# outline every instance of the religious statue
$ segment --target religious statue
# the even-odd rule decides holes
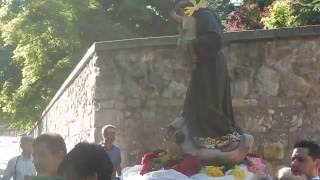
[[[230,80],[228,74],[227,64],[221,51],[223,42],[222,35],[222,26],[216,13],[212,10],[208,8],[206,0],[200,0],[199,2],[193,1],[181,1],[177,3],[175,10],[171,12],[171,16],[180,24],[180,32],[181,36],[178,44],[191,59],[194,66],[191,73],[191,78],[181,116],[172,122],[169,126],[170,132],[173,132],[176,143],[180,145],[185,154],[186,153],[200,156],[203,160],[220,164],[240,162],[244,158],[253,142],[253,136],[243,133],[234,120],[230,87]]]

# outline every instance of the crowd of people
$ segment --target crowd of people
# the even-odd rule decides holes
[[[116,180],[121,174],[121,158],[120,149],[113,144],[115,140],[116,126],[108,125],[103,128],[102,133],[104,140],[101,144],[97,144],[86,142],[80,142],[71,150],[67,153],[66,143],[61,135],[54,133],[48,133],[42,134],[35,138],[28,136],[21,137],[20,144],[22,151],[21,155],[13,158],[9,161],[6,169],[1,180],[10,180],[11,178],[14,180],[92,180]]]
[[[9,180],[13,177],[13,180],[77,180],[117,180],[121,175],[121,156],[120,149],[114,145],[116,130],[116,126],[108,125],[102,129],[102,135],[104,139],[103,143],[97,144],[86,142],[80,142],[71,150],[67,154],[67,150],[65,142],[61,135],[53,133],[48,133],[42,134],[35,138],[28,136],[21,137],[20,144],[22,151],[21,155],[13,158],[9,161],[3,176],[1,180]],[[275,179],[284,180],[313,180],[320,179],[319,175],[320,161],[320,146],[316,143],[312,141],[303,140],[296,143],[292,151],[290,167],[285,167],[280,169]]]

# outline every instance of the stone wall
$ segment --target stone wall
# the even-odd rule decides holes
[[[53,132],[61,134],[65,140],[68,150],[74,147],[75,144],[82,141],[94,141],[94,133],[95,109],[94,94],[96,85],[96,79],[98,68],[96,65],[97,57],[89,55],[89,57],[85,56],[82,60],[91,59],[85,64],[79,64],[74,71],[64,83],[43,114],[42,119],[39,125],[40,127],[40,133],[45,132]]]
[[[320,36],[315,37],[301,37],[251,42],[243,42],[233,43],[227,46],[225,50],[228,58],[230,73],[232,79],[233,101],[236,118],[243,129],[253,134],[256,140],[255,149],[258,152],[275,167],[289,161],[291,150],[293,145],[299,139],[311,139],[320,143],[320,138],[319,134],[320,122],[318,116],[320,112],[319,89],[320,75],[319,71],[320,65]]]
[[[143,39],[95,43],[59,91],[44,113],[42,120],[43,124],[42,131],[55,131],[64,135],[70,147],[81,140],[86,140],[99,142],[101,138],[101,127],[106,124],[115,124],[118,128],[118,136],[116,143],[122,148],[123,162],[126,166],[139,163],[141,156],[144,152],[164,147],[162,141],[163,129],[181,110],[190,75],[186,61],[175,59],[175,47],[176,37],[160,37]],[[319,83],[320,77],[320,26],[315,26],[290,29],[283,29],[264,31],[254,31],[231,33],[225,33],[225,46],[223,50],[227,58],[232,84],[233,101],[236,120],[244,130],[254,135],[256,140],[254,150],[263,157],[275,167],[288,161],[293,144],[297,139],[306,138],[320,142],[320,137],[317,133],[320,126],[318,118],[320,114],[320,87]]]

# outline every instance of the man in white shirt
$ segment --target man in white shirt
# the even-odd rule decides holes
[[[2,180],[10,180],[12,176],[14,180],[23,180],[27,176],[32,176],[36,175],[36,171],[32,161],[32,157],[31,155],[33,150],[33,146],[32,146],[34,138],[30,136],[22,136],[20,140],[20,146],[22,150],[22,151],[21,155],[15,157],[9,160],[7,167],[2,178]]]
[[[293,175],[300,176],[306,176],[308,180],[320,180],[319,174],[320,164],[320,146],[316,143],[312,141],[308,141],[305,140],[298,142],[295,144],[291,158],[291,171]]]

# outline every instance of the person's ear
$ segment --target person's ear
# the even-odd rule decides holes
[[[320,168],[320,159],[315,159],[315,165],[319,170]]]

